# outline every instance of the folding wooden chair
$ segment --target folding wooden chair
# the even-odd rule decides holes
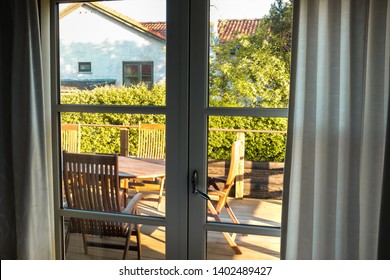
[[[208,194],[213,201],[208,200],[208,208],[212,217],[214,218],[216,222],[222,222],[220,215],[222,209],[225,209],[233,222],[234,223],[238,224],[239,222],[228,202],[228,197],[230,192],[232,188],[235,184],[236,179],[238,175],[238,165],[240,158],[239,150],[241,143],[239,139],[232,144],[231,157],[229,172],[227,178],[208,177]],[[236,254],[242,254],[241,250],[240,250],[235,241],[236,234],[230,234],[226,232],[222,232],[225,238]],[[212,198],[216,198],[215,200]]]

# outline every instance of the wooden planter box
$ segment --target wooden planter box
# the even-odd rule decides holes
[[[244,184],[243,197],[249,198],[266,199],[279,199],[282,197],[283,185],[283,173],[284,163],[266,162],[244,161]],[[227,176],[229,169],[230,163],[229,161],[213,160],[209,160],[208,172],[210,176]],[[235,196],[235,191],[233,187],[230,196]]]

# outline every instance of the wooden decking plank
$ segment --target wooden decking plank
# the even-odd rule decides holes
[[[280,238],[267,236],[245,235],[245,236],[238,234],[235,241],[242,251],[243,255],[236,255],[228,244],[223,236],[221,232],[208,232],[208,248],[207,259],[228,259],[251,259],[260,260],[279,259]],[[275,200],[265,200],[247,199],[230,200],[230,204],[239,220],[243,224],[247,223],[250,224],[272,226],[280,226],[280,221],[281,201]],[[165,228],[161,227],[141,225],[143,258],[145,260],[161,260],[165,259]],[[85,256],[81,235],[77,234],[71,234],[70,242],[68,250],[66,254],[66,259],[99,259],[103,260],[108,259],[121,259],[122,255],[121,250],[117,250],[104,248],[89,248],[89,254]],[[143,201],[140,204],[141,215],[145,215],[164,216],[164,212],[155,211],[155,202]],[[118,238],[104,237],[106,241],[123,244],[123,240]],[[221,220],[231,222],[224,209],[221,214]],[[129,251],[127,259],[138,259],[135,252]],[[90,241],[98,240],[101,237],[89,237]]]

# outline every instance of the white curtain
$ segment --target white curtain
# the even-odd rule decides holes
[[[0,259],[50,259],[54,258],[53,237],[53,229],[51,213],[51,194],[49,182],[50,172],[48,168],[47,160],[50,156],[47,143],[47,124],[51,122],[45,118],[48,109],[44,105],[44,101],[38,0],[7,0],[2,2],[2,8],[0,14],[1,27],[0,78],[0,200]]]
[[[286,185],[288,197],[283,230],[282,254],[285,259],[377,259],[377,250],[383,174],[389,89],[390,18],[390,3],[386,0],[297,0],[294,3],[295,20],[293,45],[295,49],[293,53],[292,88],[288,150]]]

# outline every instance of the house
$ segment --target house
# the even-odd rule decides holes
[[[137,22],[101,4],[95,2],[70,4],[60,11],[60,75],[62,89],[73,88],[91,88],[106,84],[130,86],[142,82],[151,85],[164,81],[166,73],[165,63],[166,59],[166,22]],[[227,19],[217,21],[217,34],[220,43],[224,43],[239,34],[250,34],[255,32],[260,23],[260,19]],[[76,26],[79,32],[73,31]]]
[[[89,88],[104,84],[126,85],[127,86],[143,82],[150,85],[164,81],[166,73],[165,64],[166,51],[165,50],[166,40],[165,36],[149,27],[159,27],[154,25],[144,25],[98,3],[76,3],[68,6],[60,11],[60,71],[61,85],[66,87]],[[76,27],[78,32],[73,32]]]
[[[4,1],[0,14],[0,30],[1,34],[0,55],[0,253],[2,259],[64,259],[64,222],[71,217],[86,219],[142,224],[143,230],[160,233],[158,240],[164,242],[163,253],[159,257],[173,260],[204,259],[207,246],[207,234],[233,232],[261,238],[268,244],[271,237],[281,236],[282,259],[390,259],[390,179],[388,173],[390,164],[389,113],[389,51],[390,33],[388,21],[390,17],[388,1],[349,0],[335,1],[296,0],[293,48],[292,103],[288,110],[289,122],[286,170],[286,188],[281,228],[275,228],[250,225],[206,222],[206,201],[196,194],[205,189],[204,166],[207,162],[206,126],[208,117],[220,116],[259,117],[285,117],[278,108],[213,108],[207,106],[206,97],[208,50],[207,23],[207,11],[200,1],[169,0],[168,22],[174,23],[169,36],[173,43],[167,50],[167,106],[121,106],[60,104],[58,78],[55,74],[61,63],[55,56],[58,38],[55,27],[59,21],[52,6],[59,2],[46,0]],[[61,161],[59,141],[59,115],[70,112],[137,114],[165,114],[167,122],[167,189],[167,217],[142,215],[138,216],[92,211],[67,209],[61,205]],[[34,262],[29,265],[42,269],[34,271],[16,264],[8,275],[27,273],[29,277],[50,272],[54,275],[78,275],[66,261],[52,266],[47,263]],[[383,277],[384,262],[364,262],[364,269],[345,269],[352,262],[343,262],[330,268],[346,271],[353,276],[361,276],[363,272],[374,278]],[[307,271],[323,273],[324,269],[318,269],[317,265],[329,270],[329,262],[313,263],[295,262],[282,269],[287,273],[296,272],[303,276]],[[91,274],[101,271],[101,278],[118,272],[118,265],[112,269],[99,261],[94,269],[87,270]],[[220,274],[231,273],[236,264],[224,262]],[[256,263],[254,271],[241,266],[240,271],[264,273]],[[256,243],[256,250],[268,254],[269,250]],[[80,64],[81,70],[89,70],[89,64]],[[137,32],[152,34],[138,26]],[[211,240],[211,244],[227,246]],[[172,266],[172,262],[159,264]],[[86,267],[76,266],[76,271]],[[218,269],[218,263],[210,262]],[[149,252],[155,248],[147,247]]]

